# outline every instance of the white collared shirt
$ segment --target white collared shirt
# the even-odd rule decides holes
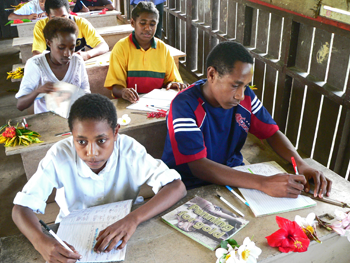
[[[46,201],[53,188],[58,188],[58,193],[56,196],[56,201],[61,209],[56,221],[60,222],[62,218],[70,212],[98,205],[119,201],[136,198],[142,185],[146,183],[151,187],[155,194],[165,185],[176,179],[181,179],[180,175],[174,170],[169,168],[160,160],[155,159],[147,153],[144,147],[132,138],[125,135],[119,134],[113,152],[107,162],[106,166],[96,175],[81,158],[79,158],[75,149],[72,136],[60,141],[52,146],[44,158],[40,163],[36,172],[24,187],[22,191],[18,192],[14,200],[14,204],[28,207],[37,213],[45,213]]]

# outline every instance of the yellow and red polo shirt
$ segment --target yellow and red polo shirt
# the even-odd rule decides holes
[[[164,84],[171,82],[182,82],[182,80],[173,58],[171,55],[169,50],[164,42],[156,38],[152,38],[151,43],[151,47],[146,51],[138,44],[134,32],[127,37],[122,39],[116,43],[111,53],[110,60],[110,64],[104,86],[111,90],[113,85],[119,85],[128,88],[134,88],[137,83],[137,93],[147,93],[155,89],[162,88]]]
[[[103,38],[99,35],[89,21],[84,18],[76,16],[68,17],[75,22],[79,30],[76,42],[75,52],[86,46],[92,48],[96,47],[99,43],[105,42]],[[46,18],[38,21],[35,25],[33,33],[34,38],[33,41],[32,51],[38,51],[42,53],[43,51],[47,50],[46,41],[43,32],[43,30],[50,18]]]

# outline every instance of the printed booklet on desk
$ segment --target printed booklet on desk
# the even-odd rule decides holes
[[[204,199],[199,197],[196,197],[163,216],[162,219],[171,226],[213,251],[219,246],[221,241],[230,238],[250,222],[226,210],[219,207]]]
[[[125,200],[127,201],[122,201],[89,208],[72,212],[61,220],[57,234],[60,238],[73,246],[82,256],[82,259],[78,262],[111,262],[125,260],[126,246],[121,250],[114,248],[108,253],[101,253],[99,254],[95,253],[93,249],[96,243],[96,239],[100,231],[124,217],[131,212],[132,200]]]

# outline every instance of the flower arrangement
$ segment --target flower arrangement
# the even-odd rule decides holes
[[[18,127],[18,123],[16,126],[11,126],[9,120],[8,124],[6,124],[0,127],[0,144],[4,144],[6,148],[7,147],[21,146],[27,146],[33,143],[39,143],[43,142],[37,137],[40,137],[40,134],[36,132],[29,130],[24,124],[23,127]]]
[[[239,246],[235,239],[229,239],[221,242],[221,248],[218,248],[215,252],[217,259],[216,263],[245,263],[243,262],[252,263],[256,263],[258,258],[262,251],[259,247],[257,247],[253,241],[251,241],[249,237],[244,238],[243,245]]]

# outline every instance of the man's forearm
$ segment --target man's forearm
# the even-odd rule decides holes
[[[235,170],[225,165],[217,163],[213,161],[206,158],[203,158],[198,160],[188,163],[190,169],[193,175],[198,178],[211,183],[221,185],[228,185],[238,187],[247,188],[251,188],[261,190],[261,183],[263,179],[262,175],[251,174]],[[249,177],[249,180],[246,178]]]

